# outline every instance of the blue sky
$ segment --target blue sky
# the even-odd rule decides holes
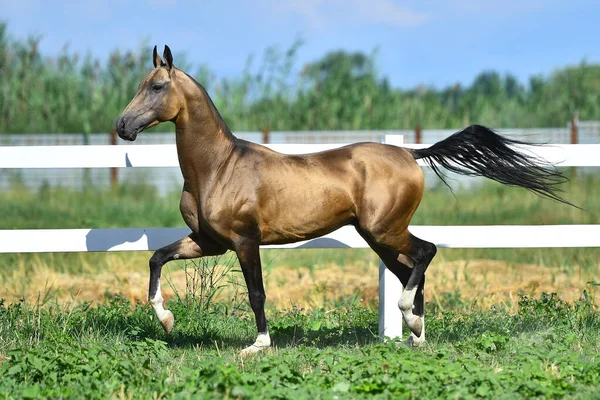
[[[41,51],[47,54],[56,54],[67,42],[70,49],[84,53],[89,50],[104,60],[114,48],[135,49],[143,39],[160,46],[167,43],[175,53],[187,52],[187,61],[195,65],[205,64],[219,76],[238,76],[251,53],[260,58],[265,47],[273,45],[284,51],[298,38],[304,41],[297,58],[298,68],[323,56],[327,51],[339,49],[369,52],[378,48],[377,66],[381,74],[388,76],[394,86],[407,88],[422,84],[440,87],[456,83],[469,84],[480,71],[493,69],[502,73],[511,72],[524,82],[533,74],[549,74],[556,68],[578,63],[585,59],[589,62],[600,62],[600,0],[455,0],[405,1],[383,0],[255,0],[251,1],[181,0],[81,0],[77,1],[27,0],[0,0],[0,20],[8,21],[9,35],[22,38],[30,34],[42,34]]]

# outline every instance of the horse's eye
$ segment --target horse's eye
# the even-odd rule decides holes
[[[153,84],[152,89],[155,92],[159,92],[163,89],[164,85],[162,84]]]

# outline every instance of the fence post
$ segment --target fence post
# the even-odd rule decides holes
[[[386,267],[382,260],[379,260],[379,335],[381,338],[388,337],[391,339],[402,339],[402,323],[403,319],[402,314],[398,306],[399,301],[402,295],[403,288],[401,283],[397,277]],[[399,135],[382,135],[380,141],[387,144],[398,145],[403,145],[403,136]]]
[[[262,131],[263,136],[261,137],[263,138],[262,143],[265,144],[269,144],[270,142],[270,131],[268,127],[264,127]]]
[[[84,168],[82,174],[82,186],[84,190],[87,190],[90,185],[91,187],[91,170],[87,168]],[[87,129],[86,129],[83,134],[83,144],[87,146],[90,145],[90,135]]]
[[[571,144],[578,144],[578,125],[579,121],[578,116],[578,112],[574,112],[571,121]]]
[[[110,180],[111,186],[116,186],[118,182],[118,169],[116,168],[111,168],[110,173]],[[113,145],[117,145],[117,134],[115,129],[112,129],[110,133],[110,144]]]
[[[419,124],[417,124],[415,128],[415,143],[417,144],[421,144],[422,139],[421,136],[421,125]]]
[[[571,121],[571,144],[580,144],[578,143],[579,123],[578,112],[576,111],[575,111],[572,116]],[[577,172],[577,168],[575,167],[571,167],[570,169],[571,179],[577,179],[578,177]]]

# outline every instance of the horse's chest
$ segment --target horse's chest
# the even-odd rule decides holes
[[[193,232],[198,233],[200,230],[200,221],[199,223],[200,210],[198,206],[198,203],[192,194],[184,190],[180,201],[180,210],[182,217],[187,225]]]

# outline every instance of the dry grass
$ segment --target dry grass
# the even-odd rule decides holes
[[[589,281],[595,280],[600,272],[600,262],[594,267],[581,268],[576,266],[565,268],[548,267],[491,260],[447,261],[438,258],[430,267],[427,276],[426,301],[440,304],[440,299],[446,293],[459,293],[464,300],[476,300],[481,307],[502,303],[515,307],[521,293],[538,296],[543,292],[556,292],[566,300],[573,300],[579,297]],[[40,258],[28,259],[27,263],[20,261],[10,273],[4,274],[0,288],[0,297],[11,303],[23,298],[33,301],[48,291],[59,301],[101,301],[111,294],[121,293],[135,302],[146,302],[148,279],[147,265],[148,253],[123,253],[118,254],[107,254],[102,266],[91,265],[82,257],[82,272],[75,274],[58,272]],[[315,265],[311,267],[272,267],[265,272],[265,283],[269,307],[286,308],[293,304],[304,307],[313,307],[358,293],[366,303],[377,301],[378,283],[377,265],[358,264],[341,266],[333,264]],[[167,300],[175,295],[173,287],[181,294],[185,293],[186,277],[181,267],[183,262],[166,266],[163,271],[163,294]],[[234,288],[226,288],[220,296],[230,296]]]

